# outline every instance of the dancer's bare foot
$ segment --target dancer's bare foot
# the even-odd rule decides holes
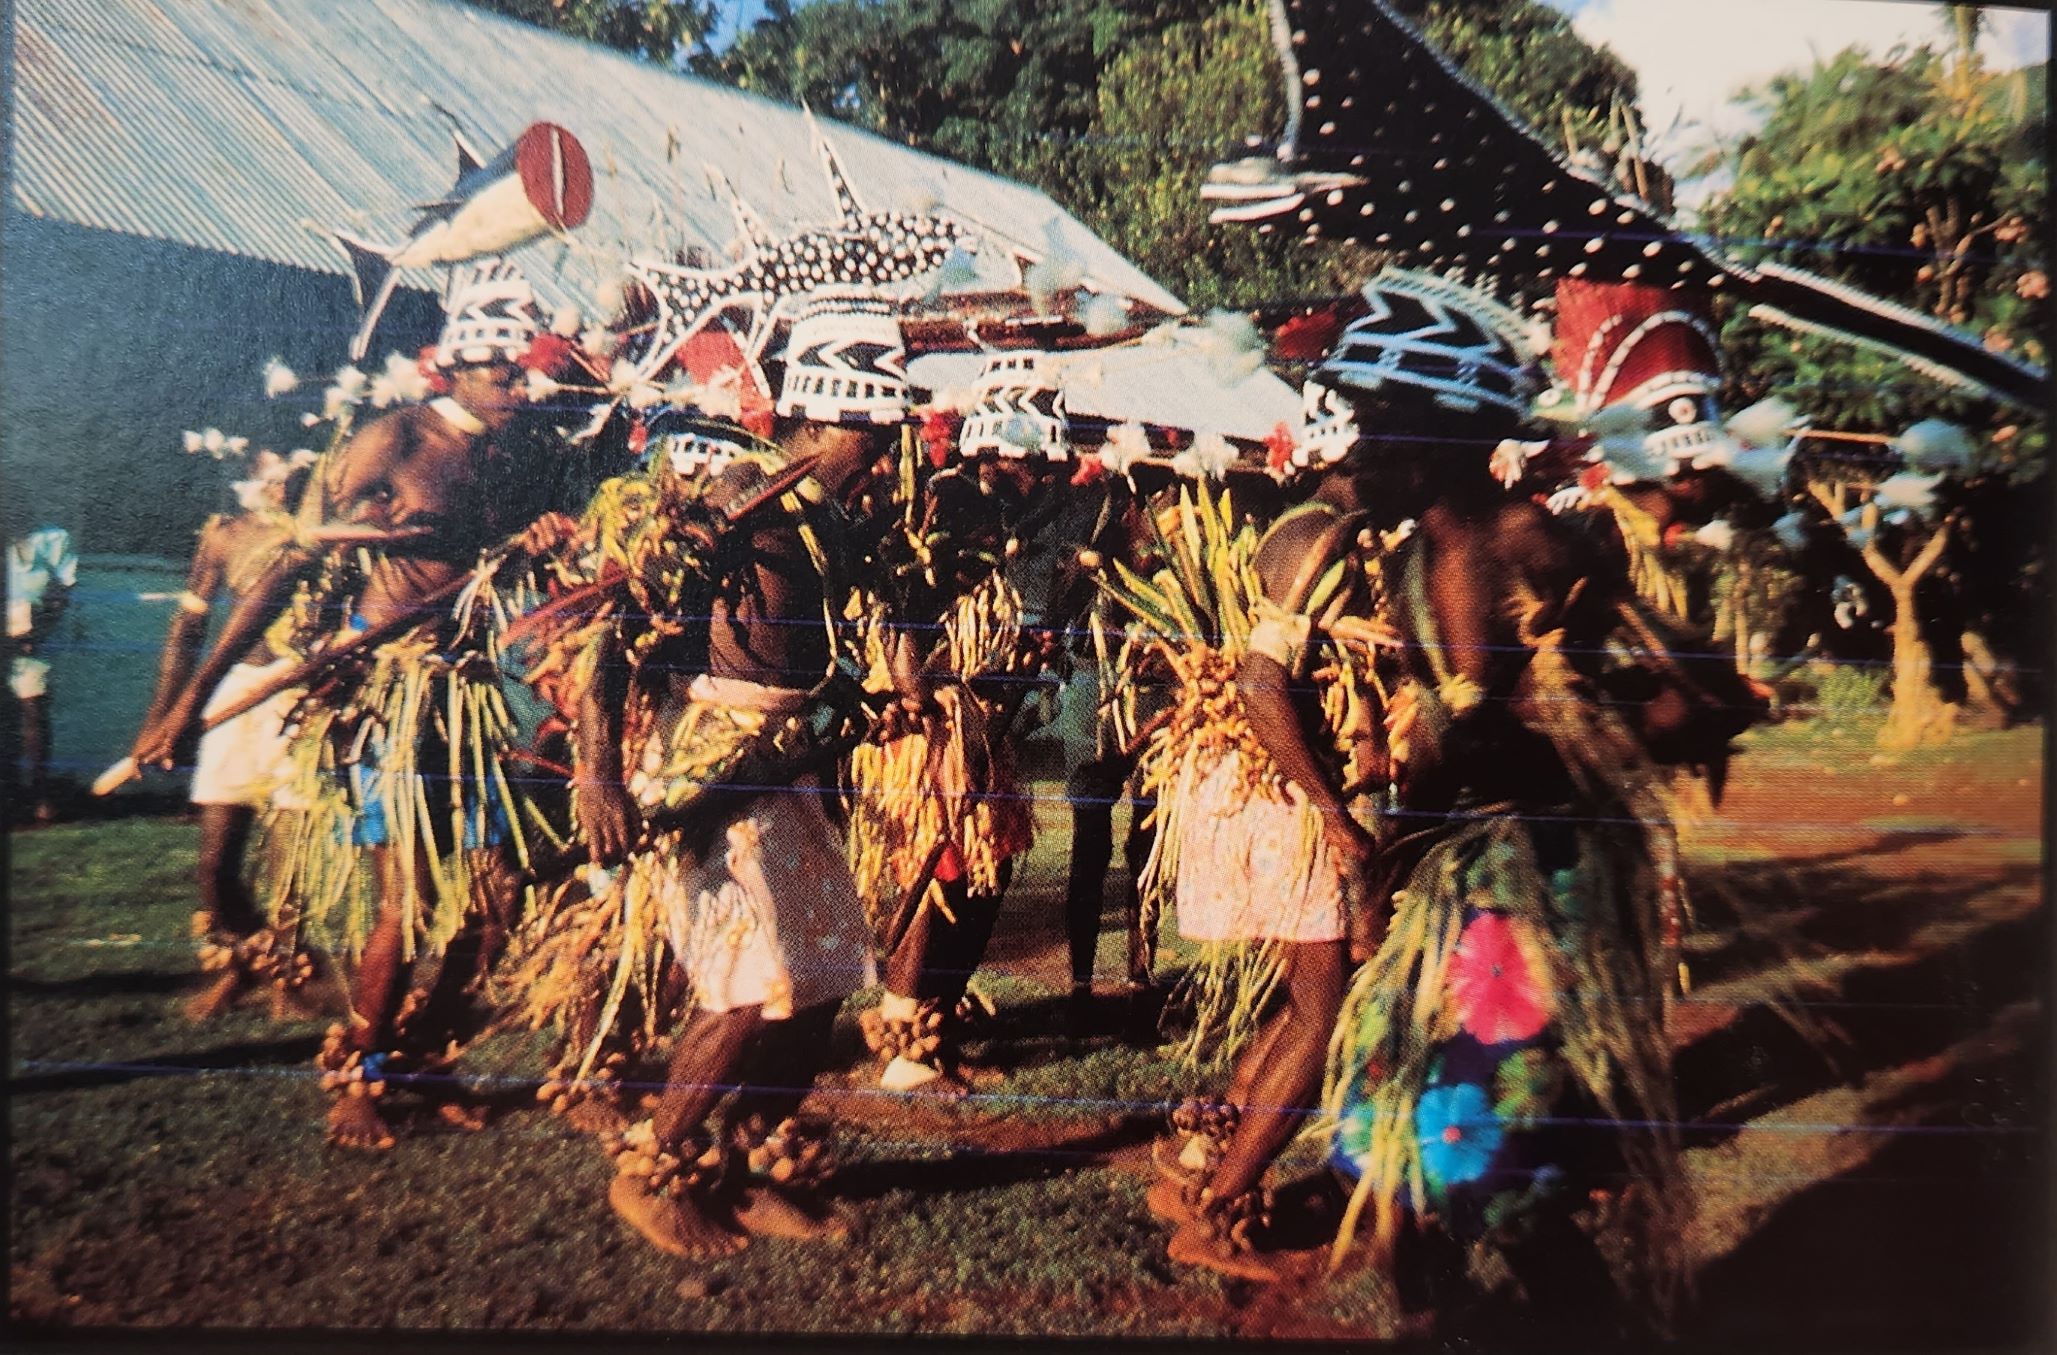
[[[747,1246],[749,1240],[719,1225],[688,1197],[673,1198],[652,1192],[644,1179],[631,1175],[617,1175],[609,1187],[609,1203],[618,1216],[656,1249],[684,1259],[732,1255]]]
[[[1167,1254],[1173,1262],[1206,1268],[1234,1278],[1263,1283],[1277,1282],[1288,1277],[1280,1263],[1259,1253],[1241,1248],[1227,1238],[1217,1236],[1206,1220],[1189,1216],[1176,1230],[1168,1245]]]
[[[1146,1194],[1146,1205],[1152,1216],[1163,1222],[1182,1225],[1196,1217],[1194,1211],[1186,1201],[1183,1182],[1167,1178],[1154,1183]]]
[[[188,1021],[197,1024],[215,1019],[233,1007],[247,985],[247,977],[241,970],[231,967],[210,981],[183,1004],[183,1014]]]
[[[852,1234],[849,1220],[833,1207],[807,1198],[770,1183],[755,1184],[746,1190],[735,1212],[736,1222],[748,1232],[757,1235],[803,1240],[845,1240]]]
[[[369,1151],[382,1151],[392,1148],[396,1141],[391,1129],[375,1108],[370,1097],[345,1093],[337,1097],[327,1119],[328,1140],[339,1147]]]
[[[439,1122],[446,1127],[469,1133],[482,1131],[486,1127],[488,1116],[486,1108],[457,1101],[444,1101],[437,1104],[435,1112]]]

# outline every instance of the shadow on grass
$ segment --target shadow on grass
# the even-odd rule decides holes
[[[8,994],[13,997],[79,1000],[129,996],[161,996],[182,993],[192,989],[197,981],[196,971],[191,968],[177,971],[137,970],[96,973],[71,979],[51,980],[11,975],[7,981]]]
[[[1165,1039],[1159,1030],[1169,990],[1162,985],[1130,992],[1098,993],[1079,1000],[1060,993],[1006,1006],[971,1035],[966,1043],[974,1043],[974,1063],[1005,1072],[1074,1057],[1089,1049],[1115,1047],[1143,1050],[1154,1049]]]
[[[8,1079],[1,1088],[7,1096],[22,1096],[114,1086],[144,1079],[260,1065],[289,1065],[267,1071],[296,1076],[306,1073],[305,1065],[321,1047],[321,1037],[310,1035],[259,1042],[236,1043],[188,1054],[174,1054],[123,1062],[25,1060],[26,1075]]]
[[[1832,1086],[1854,1081],[1870,1073],[1932,1056],[1982,1029],[1994,1011],[2038,990],[2037,956],[2044,953],[2046,930],[2039,916],[2030,916],[1988,926],[1949,949],[1925,955],[1889,955],[1848,973],[1830,995],[1806,1012],[1820,1023],[1819,1035],[1767,1006],[1748,1007],[1729,1023],[1679,1050],[1674,1059],[1682,1117],[1689,1123],[1719,1122],[1719,1126],[1688,1131],[1688,1147],[1708,1146],[1731,1137],[1744,1122]]]
[[[1726,1349],[1821,1348],[1830,1343],[1868,1348],[2030,1349],[2039,1331],[2047,1342],[2050,1241],[2034,1136],[2007,1131],[1993,1133],[1909,1132],[1854,1169],[1809,1187],[1776,1209],[1731,1253],[1702,1272],[1694,1334]],[[1938,1130],[1964,1130],[1963,1111],[1990,1084],[2033,1085],[2040,1051],[2025,1049],[2002,1061],[1964,1070],[1925,1092],[1942,1106],[1928,1121]]]
[[[1128,1114],[1089,1132],[1037,1143],[1011,1142],[987,1129],[979,1135],[985,1142],[958,1144],[947,1159],[874,1158],[846,1163],[836,1172],[835,1194],[854,1201],[873,1199],[899,1190],[924,1194],[952,1194],[986,1190],[1069,1175],[1110,1154],[1148,1142],[1161,1131],[1162,1118],[1154,1113]]]

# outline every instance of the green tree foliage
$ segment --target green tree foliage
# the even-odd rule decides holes
[[[1209,225],[1199,191],[1210,166],[1235,154],[1246,136],[1274,133],[1285,121],[1283,93],[1265,14],[1256,4],[1231,4],[1202,20],[1169,26],[1134,43],[1109,63],[1100,76],[1090,136],[1061,146],[1043,145],[1019,161],[1025,176],[1049,190],[1113,246],[1196,307],[1245,304],[1285,296],[1327,293],[1350,286],[1370,271],[1371,255],[1355,247]]]
[[[1707,204],[1703,222],[1744,259],[1770,257],[1863,287],[1981,335],[1989,348],[2047,363],[2048,283],[2042,245],[2048,229],[2044,133],[2047,94],[2041,69],[1996,75],[1981,69],[1969,34],[1960,27],[1956,52],[1896,51],[1880,62],[1852,48],[1805,71],[1782,75],[1744,96],[1764,118],[1759,130],[1709,158],[1704,167],[1727,169],[1734,184]],[[1741,401],[1769,392],[1785,393],[1830,426],[1891,432],[1932,414],[1986,425],[2000,459],[2028,463],[2042,454],[2041,423],[1950,393],[1896,363],[1826,339],[1791,335],[1734,314],[1723,332]]]
[[[712,0],[466,0],[473,5],[537,26],[614,48],[667,65],[677,64],[713,27],[716,15]]]
[[[1066,141],[1086,133],[1094,115],[1096,86],[1101,70],[1131,43],[1171,25],[1192,20],[1217,6],[1206,0],[816,0],[805,5],[773,0],[765,16],[724,53],[698,60],[701,71],[780,99],[804,102],[871,130],[974,165],[1008,174],[1044,140]]]

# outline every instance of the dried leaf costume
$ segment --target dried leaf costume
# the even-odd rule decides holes
[[[1239,521],[1230,494],[1183,489],[1153,512],[1158,566],[1150,579],[1116,561],[1105,591],[1130,618],[1105,680],[1117,704],[1116,728],[1135,739],[1136,704],[1169,680],[1171,709],[1144,739],[1140,769],[1146,794],[1154,795],[1157,837],[1140,882],[1147,911],[1175,904],[1181,934],[1202,943],[1201,959],[1188,980],[1198,1017],[1186,1051],[1232,1053],[1254,1029],[1278,979],[1273,943],[1340,939],[1346,928],[1343,881],[1330,858],[1318,815],[1277,769],[1253,732],[1233,685],[1242,655],[1257,646],[1315,685],[1328,748],[1347,791],[1363,796],[1373,789],[1348,771],[1358,741],[1377,726],[1380,704],[1361,630],[1340,618],[1374,579],[1364,560],[1341,550],[1305,578],[1288,605],[1265,600],[1254,566],[1260,539],[1254,526]],[[1321,503],[1293,510],[1328,517],[1328,536],[1354,546],[1359,524]],[[1108,636],[1098,633],[1095,646],[1109,654]]]
[[[1015,859],[1033,840],[1032,814],[1016,768],[1013,734],[1029,673],[1023,599],[1012,576],[1021,545],[1011,502],[962,466],[916,481],[912,438],[905,438],[900,483],[901,511],[876,544],[860,639],[872,689],[886,695],[913,681],[929,695],[918,714],[899,707],[851,752],[846,777],[851,866],[889,976],[881,1006],[860,1022],[867,1042],[888,1065],[883,1086],[933,1077],[949,1062],[948,1050],[972,1009],[962,983],[977,965]],[[929,911],[928,926],[951,928],[947,942],[916,928]]]
[[[484,557],[447,610],[366,651],[328,666],[294,712],[293,775],[287,798],[296,811],[280,824],[290,836],[273,890],[275,901],[298,899],[307,941],[355,955],[363,946],[376,913],[381,887],[368,852],[389,846],[404,911],[404,954],[440,954],[469,916],[488,907],[490,891],[506,887],[500,849],[525,868],[534,833],[550,831],[508,761],[519,741],[517,722],[502,689],[501,636],[535,595],[536,581],[524,564],[494,551]],[[385,557],[365,555],[356,568],[333,567],[295,603],[301,618],[320,616],[328,597],[385,564]],[[328,648],[349,643],[364,628],[355,621],[329,637]]]
[[[999,702],[973,689],[975,681],[1013,671],[1021,640],[1021,599],[1003,575],[993,574],[951,604],[941,623],[943,684],[936,693],[937,717],[916,728],[867,741],[852,752],[849,767],[851,865],[873,927],[884,930],[906,894],[920,883],[925,886],[920,906],[939,906],[936,885],[963,878],[972,896],[995,896],[1002,891],[1004,864],[1030,848],[1034,830]],[[875,673],[883,664],[883,618],[875,612],[865,634]]]

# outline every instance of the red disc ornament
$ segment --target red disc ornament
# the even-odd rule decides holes
[[[515,164],[528,200],[551,227],[561,230],[574,229],[585,221],[592,207],[593,181],[589,159],[580,142],[567,130],[554,124],[538,122],[525,129],[514,142]]]

